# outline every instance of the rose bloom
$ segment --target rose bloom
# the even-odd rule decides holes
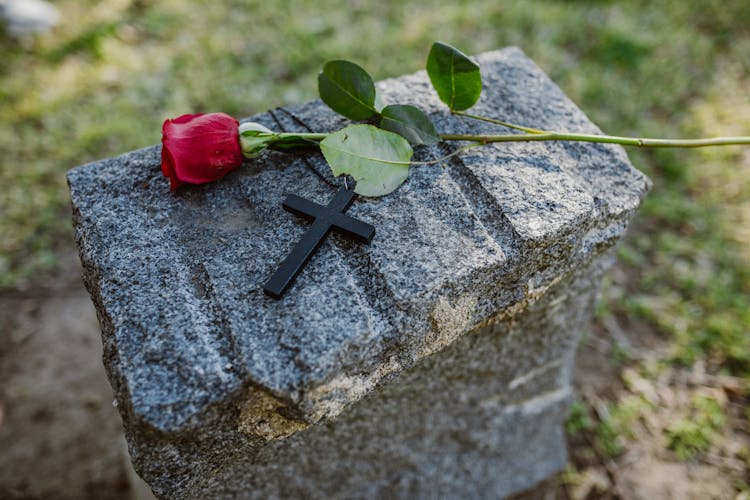
[[[173,191],[183,183],[202,184],[220,179],[242,164],[243,160],[238,131],[239,122],[225,113],[210,113],[206,114],[186,114],[174,119],[169,119],[164,122],[162,130],[162,173],[170,179],[170,186]]]

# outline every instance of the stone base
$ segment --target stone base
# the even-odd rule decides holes
[[[173,498],[500,498],[529,488],[565,467],[566,457],[563,426],[571,399],[570,378],[575,347],[591,313],[598,284],[611,259],[607,255],[554,284],[525,305],[464,336],[384,384],[381,389],[351,406],[336,418],[309,426],[286,412],[284,404],[256,388],[250,388],[241,407],[218,409],[215,414],[234,417],[216,420],[213,432],[225,437],[219,441],[188,437],[169,443],[161,435],[143,436],[137,449],[131,449],[137,467],[161,496]],[[175,461],[166,468],[153,459],[170,450]],[[198,456],[206,460],[188,462]]]

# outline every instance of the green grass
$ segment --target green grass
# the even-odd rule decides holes
[[[340,1],[216,2],[176,0],[165,2],[111,0],[107,2],[61,0],[57,2],[66,22],[54,32],[22,45],[3,38],[0,48],[9,61],[0,68],[2,107],[0,111],[0,175],[5,189],[0,250],[0,285],[11,286],[40,268],[52,266],[55,243],[68,236],[64,171],[77,164],[158,142],[162,119],[185,112],[220,110],[242,117],[278,105],[315,97],[315,75],[324,60],[343,57],[364,64],[378,79],[422,68],[432,39],[447,40],[470,54],[514,43],[524,48],[608,132],[622,134],[680,135],[723,131],[703,128],[703,124],[731,127],[726,119],[714,124],[713,108],[726,105],[720,86],[726,72],[747,80],[750,8],[740,0],[708,8],[704,2],[668,3],[660,8],[645,2],[527,2],[513,6],[497,2],[348,2]],[[657,179],[657,188],[647,207],[661,207],[660,196],[687,197],[684,206],[697,211],[688,170],[703,167],[704,157],[688,153],[636,152],[635,163]],[[740,154],[735,151],[718,159],[727,170]]]
[[[667,447],[674,451],[679,458],[686,460],[691,458],[698,453],[707,451],[717,438],[717,434],[725,424],[725,416],[720,404],[715,399],[705,396],[697,395],[690,403],[688,410],[689,414],[670,424],[666,431],[668,442]]]
[[[58,0],[64,23],[53,32],[21,43],[0,36],[0,152],[0,214],[0,287],[15,287],[56,266],[55,252],[72,244],[65,171],[73,166],[158,142],[163,119],[187,112],[220,111],[243,117],[279,105],[316,98],[316,74],[324,61],[343,57],[363,65],[378,79],[422,69],[431,43],[438,38],[473,54],[508,45],[520,45],[608,134],[657,136],[750,135],[750,3],[745,0],[664,2],[462,1],[455,2],[384,0],[380,2],[318,1],[242,1]],[[672,361],[684,366],[702,359],[710,370],[750,378],[750,151],[736,147],[701,151],[629,150],[634,164],[653,178],[655,185],[642,210],[634,232],[619,252],[628,279],[610,285],[618,290],[602,307],[609,313],[649,328],[672,343]]]
[[[609,404],[601,410],[602,414],[594,416],[594,411],[585,403],[581,401],[574,402],[566,423],[566,432],[572,440],[584,438],[587,442],[577,450],[577,461],[582,462],[596,462],[616,457],[622,454],[626,448],[628,440],[634,438],[636,433],[634,429],[636,423],[641,416],[649,411],[654,406],[638,395],[628,394],[619,401]],[[586,456],[586,460],[581,460],[581,456]]]

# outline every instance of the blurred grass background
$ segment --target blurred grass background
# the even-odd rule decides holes
[[[0,271],[0,288],[9,291],[31,287],[55,276],[59,253],[73,247],[65,172],[76,165],[159,142],[162,120],[187,112],[222,111],[239,117],[316,97],[316,74],[324,61],[343,57],[363,65],[377,80],[422,69],[431,43],[438,38],[471,54],[517,44],[608,134],[662,137],[750,135],[750,4],[747,0],[703,1],[451,1],[278,0],[274,1],[140,0],[57,0],[63,22],[50,33],[22,40],[0,35]],[[627,242],[619,250],[620,263],[606,284],[596,324],[612,325],[655,339],[660,353],[656,370],[623,347],[611,361],[654,380],[662,370],[695,370],[741,382],[728,403],[719,401],[719,414],[733,413],[729,405],[742,408],[738,419],[708,419],[705,427],[664,429],[665,445],[686,461],[709,451],[725,432],[747,433],[747,398],[750,379],[750,147],[697,150],[628,150],[633,163],[655,181]],[[592,423],[580,407],[572,429],[605,440],[598,450],[610,457],[622,452],[615,442],[629,433],[621,424],[623,401],[612,399],[613,410]],[[636,406],[636,419],[654,408]],[[683,409],[689,421],[695,409],[689,405]]]

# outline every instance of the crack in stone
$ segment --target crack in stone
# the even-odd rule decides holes
[[[497,202],[464,163],[460,158],[453,158],[449,172],[450,177],[463,195],[466,202],[489,235],[493,238],[503,251],[509,260],[513,260],[519,253],[522,246],[522,239],[505,216],[502,209]]]

